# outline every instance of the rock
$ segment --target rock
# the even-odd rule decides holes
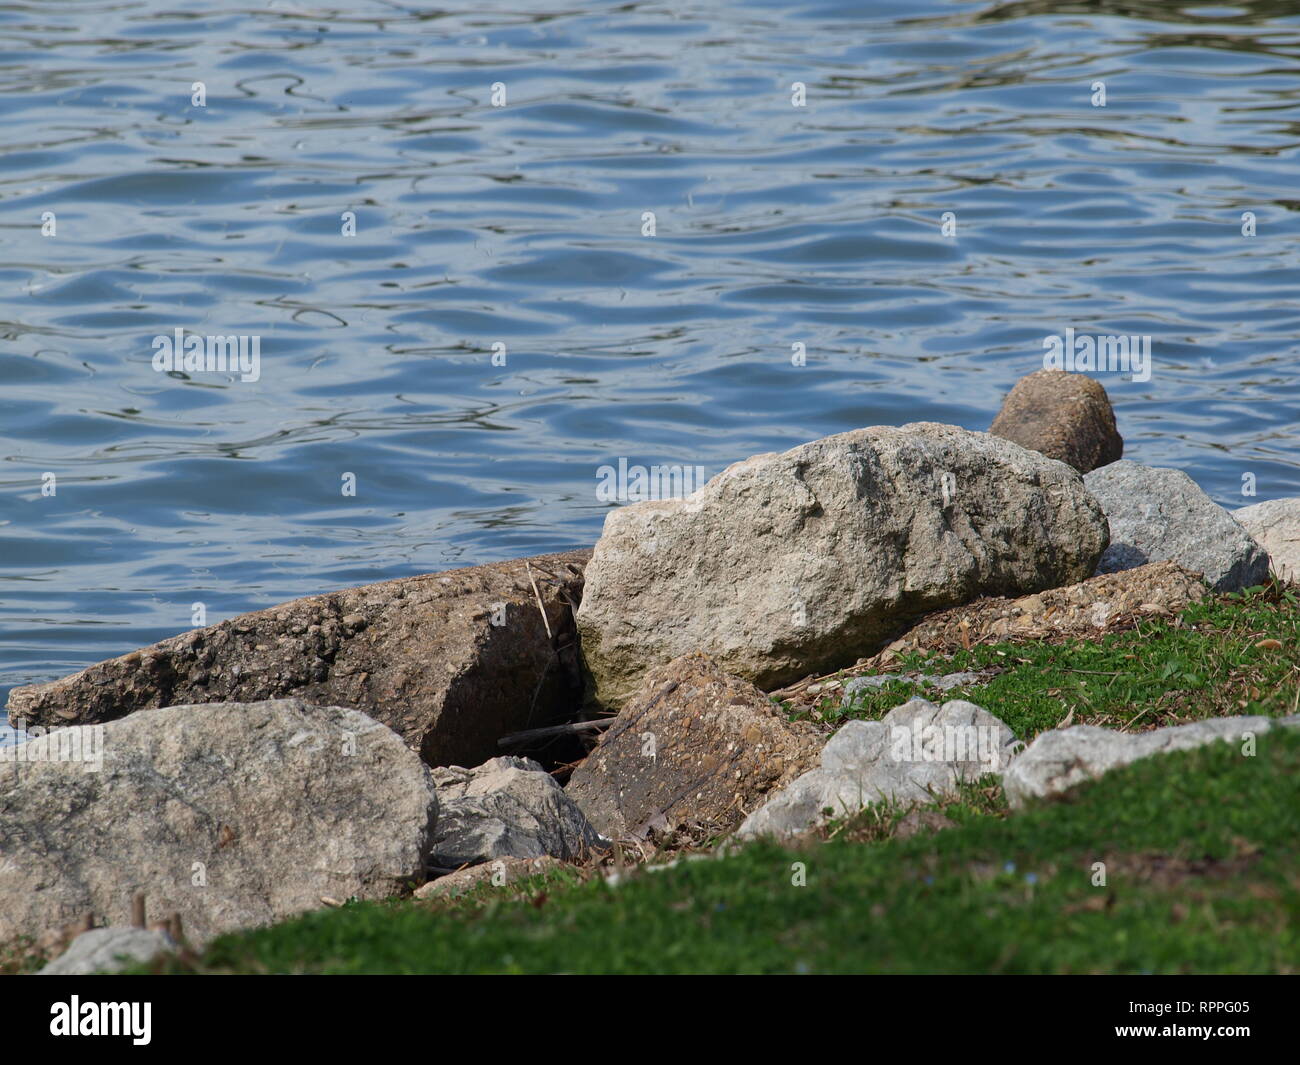
[[[741,839],[767,835],[786,840],[836,819],[850,817],[868,805],[881,800],[922,803],[955,794],[961,782],[975,780],[987,773],[1001,772],[1014,758],[1019,745],[1009,728],[982,708],[962,700],[947,701],[941,707],[922,699],[912,699],[876,722],[852,721],[843,726],[823,748],[820,766],[800,776],[747,818],[735,834]]]
[[[1172,560],[1193,571],[1202,573],[1215,592],[1230,592],[1262,583],[1267,579],[1268,556],[1229,513],[1212,501],[1184,472],[1168,468],[1149,467],[1123,459],[1085,475],[1084,482],[1105,511],[1110,526],[1110,544],[1099,562],[1098,573],[1110,573],[1161,560]]]
[[[534,858],[548,855],[569,861],[583,860],[590,849],[604,843],[576,805],[540,764],[524,757],[497,757],[474,769],[449,767],[433,770],[440,810],[431,861],[436,868],[451,869],[505,857]]]
[[[1119,460],[1123,452],[1123,440],[1117,430],[1113,409],[1102,384],[1086,375],[1047,370],[1040,370],[1021,378],[1006,397],[990,429],[990,433],[1067,464],[1083,474]]]
[[[651,828],[663,834],[685,823],[719,831],[730,831],[775,788],[783,785],[814,763],[821,737],[810,725],[789,723],[768,698],[752,684],[726,674],[712,658],[696,652],[651,671],[585,761],[574,771],[566,790],[600,832],[609,837],[645,837]]]
[[[921,673],[893,673],[856,677],[844,682],[841,706],[850,706],[857,694],[878,690],[894,681],[905,681],[921,686],[934,688],[944,692],[957,688],[987,683],[994,674],[990,672],[976,672],[967,671],[941,675],[932,675]]]
[[[1273,569],[1283,580],[1300,584],[1300,497],[1290,497],[1256,504],[1231,511],[1233,516],[1270,557]]]
[[[427,883],[415,891],[414,897],[423,900],[438,898],[455,898],[465,894],[484,884],[499,887],[564,867],[564,863],[550,855],[537,858],[510,858],[496,859],[483,864],[467,867]]]
[[[40,970],[38,975],[83,975],[118,972],[141,963],[146,963],[163,954],[172,953],[177,949],[177,944],[166,932],[126,926],[111,926],[87,931],[77,937],[66,952]]]
[[[180,704],[219,703],[296,696],[321,705],[343,705],[359,709],[392,728],[431,765],[478,762],[496,753],[496,740],[504,734],[566,716],[581,698],[569,600],[581,596],[581,571],[589,551],[512,561],[384,582],[294,601],[177,636],[54,682],[13,689],[7,705],[12,718],[47,726],[108,721],[141,709]],[[530,562],[556,641],[548,637],[524,563]]]
[[[1105,518],[1073,469],[998,438],[936,423],[857,430],[734,464],[686,499],[644,502],[611,510],[587,571],[583,602],[577,616],[585,663],[594,681],[596,702],[622,707],[650,668],[697,649],[713,656],[724,670],[768,690],[813,672],[829,671],[873,651],[920,615],[986,594],[1016,595],[1078,581],[1090,575],[1106,543]]]
[[[198,945],[221,932],[268,923],[322,906],[322,898],[383,899],[423,880],[438,806],[429,771],[392,731],[355,710],[284,700],[145,710],[102,726],[101,768],[74,761],[27,760],[36,739],[14,749],[0,772],[0,943],[60,928],[88,912],[102,924],[130,924],[132,895],[144,891],[150,915],[180,914],[187,939]],[[59,730],[47,737],[51,752],[71,730]]]
[[[1019,598],[991,597],[930,615],[876,655],[858,662],[853,671],[877,672],[890,669],[904,655],[919,651],[938,656],[949,656],[965,647],[991,643],[1094,638],[1102,634],[1132,629],[1139,621],[1171,617],[1209,593],[1202,577],[1171,562],[1160,562]],[[992,676],[985,674],[926,675],[894,672],[852,677],[842,674],[832,679],[810,678],[773,694],[795,711],[814,709],[830,689],[856,694],[899,678],[936,684],[941,690],[973,683],[986,683]]]
[[[1029,800],[1058,795],[1087,780],[1094,779],[1111,770],[1155,754],[1200,747],[1218,740],[1234,743],[1247,733],[1261,734],[1278,725],[1300,725],[1300,717],[1277,719],[1261,717],[1233,717],[1212,719],[1135,734],[1128,734],[1094,726],[1080,725],[1041,733],[1003,774],[1003,786],[1011,806],[1019,807]]]
[[[1092,638],[1103,633],[1131,629],[1136,621],[1159,617],[1170,617],[1207,595],[1207,585],[1199,575],[1167,561],[1091,578],[1076,584],[1014,599],[988,598],[928,617],[876,657],[878,662],[889,661],[903,653],[922,649],[948,653],[964,648],[963,633],[970,645],[1015,640],[1035,640],[1068,638]]]

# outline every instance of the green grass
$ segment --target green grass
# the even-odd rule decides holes
[[[1254,758],[1228,743],[1144,760],[1073,791],[1062,799],[1011,814],[996,777],[965,785],[958,796],[921,811],[880,803],[793,849],[758,843],[728,857],[690,860],[662,872],[631,868],[615,888],[592,870],[566,869],[501,889],[485,886],[457,900],[355,903],[214,941],[205,952],[158,963],[166,972],[573,973],[698,972],[1158,972],[1291,972],[1300,970],[1300,728],[1261,735]],[[942,696],[973,698],[1026,740],[1067,720],[1137,730],[1218,715],[1293,713],[1300,694],[1300,599],[1275,585],[1197,604],[1176,619],[1154,620],[1101,639],[984,645],[948,658],[909,655],[898,668],[937,673],[1000,666],[991,682]],[[811,711],[826,727],[850,717],[878,718],[919,689],[897,683],[842,709],[837,692]],[[1105,863],[1106,884],[1095,883],[1097,862]]]
[[[1060,726],[1066,720],[1134,731],[1215,716],[1288,714],[1296,712],[1300,691],[1300,598],[1292,591],[1270,587],[1206,601],[1185,610],[1178,620],[1152,620],[1135,630],[1109,634],[1094,642],[1072,640],[1062,643],[999,643],[957,652],[951,659],[916,653],[904,656],[894,671],[920,670],[932,675],[996,667],[1005,671],[987,683],[940,694],[906,682],[893,682],[883,690],[857,695],[850,707],[841,707],[839,693],[821,700],[810,716],[835,725],[850,718],[878,719],[914,694],[940,699],[965,698],[977,703],[1002,720],[1026,743],[1042,731]],[[1255,646],[1264,640],[1277,640],[1281,648]]]
[[[616,887],[568,871],[493,895],[488,889],[454,902],[358,904],[317,912],[269,928],[219,938],[200,959],[172,959],[163,969],[171,972],[570,973],[707,972],[1006,972],[1288,972],[1300,969],[1300,728],[1261,734],[1253,758],[1228,743],[1140,761],[1071,792],[1067,799],[1006,816],[992,791],[978,785],[945,811],[957,826],[937,833],[864,843],[860,825],[845,825],[830,841],[792,850],[757,843],[730,857],[690,861],[661,872],[638,871]],[[1106,886],[1093,884],[1096,862],[1107,863]]]
[[[38,949],[29,937],[23,937],[17,940],[0,945],[0,975],[11,975],[34,971],[42,967],[49,959],[44,952]]]

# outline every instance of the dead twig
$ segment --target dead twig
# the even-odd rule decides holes
[[[553,642],[554,638],[540,593],[529,562],[525,560],[526,571],[543,621],[548,638]]]
[[[505,748],[528,746],[533,742],[590,731],[599,731],[607,728],[615,722],[615,716],[593,720],[573,722],[559,725],[527,730],[506,735],[498,740],[498,747]]]

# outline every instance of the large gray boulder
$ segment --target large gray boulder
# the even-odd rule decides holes
[[[783,839],[793,837],[836,819],[851,817],[869,804],[885,801],[928,803],[956,793],[961,783],[1004,770],[1015,756],[1020,745],[1009,728],[982,708],[960,699],[940,705],[915,697],[876,722],[852,721],[843,726],[823,748],[820,767],[803,774],[751,814],[735,833],[739,839],[767,836]]]
[[[1229,592],[1259,584],[1268,578],[1268,556],[1231,514],[1213,502],[1184,472],[1170,468],[1150,467],[1123,459],[1088,473],[1083,481],[1103,508],[1109,522],[1110,542],[1096,570],[1102,575],[1168,559],[1202,575],[1214,591]]]
[[[1232,515],[1248,533],[1269,555],[1273,570],[1283,579],[1292,582],[1300,582],[1300,497],[1290,497],[1260,503],[1234,510]]]
[[[1265,733],[1275,726],[1300,724],[1300,718],[1274,719],[1257,717],[1218,718],[1128,735],[1108,729],[1083,725],[1041,733],[1003,774],[1003,785],[1010,804],[1017,808],[1029,800],[1055,796],[1111,770],[1156,754],[1195,748],[1217,741],[1236,742],[1245,736]]]
[[[452,766],[433,770],[440,810],[430,864],[444,871],[501,858],[536,858],[548,856],[568,861],[578,861],[604,842],[579,809],[541,765],[531,759],[505,756],[492,759],[473,769]]]
[[[42,737],[43,749],[10,751],[0,772],[0,943],[55,931],[89,913],[98,924],[130,924],[132,896],[145,892],[149,913],[180,913],[186,937],[197,944],[228,930],[261,925],[321,906],[323,899],[383,899],[423,880],[436,816],[436,797],[429,770],[395,733],[356,710],[282,700],[217,706],[183,706],[143,711],[104,726],[98,771],[88,761],[49,761],[68,729]]]
[[[431,765],[475,764],[495,754],[501,735],[568,717],[582,696],[571,609],[581,595],[582,571],[590,552],[576,551],[392,580],[300,599],[184,633],[47,684],[15,688],[7,701],[11,720],[44,726],[104,722],[143,709],[186,704],[241,702],[298,696],[316,704],[356,707],[394,730]]]
[[[82,975],[117,972],[141,963],[149,962],[159,955],[175,952],[177,945],[165,931],[123,926],[112,926],[90,930],[78,936],[64,953],[40,970],[38,975]]]
[[[648,669],[691,651],[704,651],[728,672],[769,690],[805,675],[837,668],[875,650],[919,615],[986,595],[1016,595],[1075,582],[1090,576],[1106,544],[1105,517],[1073,469],[1002,439],[944,425],[921,423],[857,430],[734,464],[686,499],[638,503],[611,511],[586,573],[586,588],[577,617],[585,662],[595,683],[595,701],[621,707]]]

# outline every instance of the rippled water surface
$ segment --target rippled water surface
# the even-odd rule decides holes
[[[1300,25],[1296,4],[906,0],[453,5],[277,0],[264,4],[36,0],[0,7],[0,703],[12,685],[52,678],[192,626],[192,603],[205,603],[208,622],[330,588],[593,542],[607,506],[595,499],[596,468],[608,462],[695,464],[711,475],[735,459],[863,425],[927,419],[984,429],[1013,381],[1042,364],[1042,337],[1065,331],[1150,335],[1155,363],[1149,382],[1105,373],[1132,459],[1184,468],[1224,505],[1242,505],[1243,475],[1254,475],[1260,499],[1299,493]],[[261,337],[261,377],[155,372],[151,340],[175,331]],[[191,105],[194,82],[206,86],[206,107]]]

